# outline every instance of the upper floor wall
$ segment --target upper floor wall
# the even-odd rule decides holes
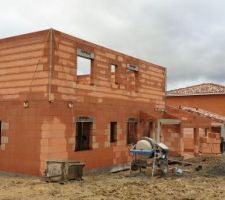
[[[86,98],[97,98],[100,103],[105,98],[120,100],[126,100],[144,102],[161,107],[165,107],[165,80],[166,72],[165,68],[100,46],[66,34],[51,29],[43,31],[12,37],[0,40],[0,101],[17,100],[29,100],[36,99],[61,100],[82,101]],[[90,65],[89,73],[82,68],[86,68],[78,60],[82,58]],[[80,70],[84,72],[84,75],[80,74]]]
[[[149,103],[156,104],[160,107],[165,107],[165,83],[166,69],[160,66],[120,53],[83,40],[54,30],[53,33],[53,45],[54,53],[53,66],[53,79],[54,97],[57,99],[71,100],[82,99],[83,95],[90,97],[106,98],[127,100],[144,102]],[[90,68],[89,72],[84,75],[79,75],[80,71],[86,67],[87,62]],[[81,58],[85,58],[83,63],[79,61],[83,59]]]
[[[49,50],[49,43],[50,31],[39,31],[41,32],[32,33],[13,37],[2,39],[0,39],[0,101],[18,100],[43,99],[47,97],[48,92],[48,88]]]

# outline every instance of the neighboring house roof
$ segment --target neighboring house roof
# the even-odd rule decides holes
[[[167,92],[167,96],[186,96],[203,95],[224,95],[225,93],[225,86],[223,85],[216,84],[212,83],[204,83],[202,84],[196,85],[188,87],[176,89],[168,91]]]
[[[166,112],[167,112],[172,115],[175,116],[180,119],[184,122],[186,122],[195,126],[199,124],[199,123],[204,124],[210,124],[210,126],[212,122],[219,122],[216,120],[211,118],[205,117],[207,116],[200,115],[197,113],[188,111],[182,108],[181,106],[177,107],[170,106],[166,106]]]
[[[214,120],[221,123],[225,123],[225,116],[220,115],[212,112],[209,112],[209,111],[194,107],[182,106],[179,107],[179,108],[186,111],[197,114],[204,117],[208,118],[212,120]]]

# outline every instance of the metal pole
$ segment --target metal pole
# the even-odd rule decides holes
[[[154,175],[155,168],[156,156],[156,150],[154,146],[153,150],[154,148],[154,157],[152,169],[152,178]]]
[[[161,124],[159,119],[157,122],[157,131],[156,142],[160,142],[160,138],[161,126],[160,128]]]

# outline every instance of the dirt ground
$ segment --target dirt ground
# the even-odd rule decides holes
[[[166,177],[150,177],[149,172],[144,173],[134,172],[130,174],[129,171],[126,171],[112,174],[108,173],[100,174],[85,175],[83,181],[73,181],[65,184],[53,183],[47,183],[39,178],[29,177],[18,177],[6,175],[0,175],[0,199],[3,200],[32,200],[44,200],[59,199],[100,200],[120,200],[127,199],[131,200],[136,199],[164,200],[196,200],[200,199],[204,200],[211,199],[209,200],[225,199],[225,156],[209,156],[192,159],[188,161],[197,164],[182,168],[186,171],[180,177],[171,173]],[[170,169],[175,166],[170,165]]]

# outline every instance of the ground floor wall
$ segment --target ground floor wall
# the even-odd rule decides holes
[[[35,102],[30,109],[24,109],[23,102],[12,102],[8,103],[2,102],[0,106],[1,135],[0,156],[0,170],[7,171],[24,173],[34,175],[38,174],[40,169],[40,165],[41,145],[41,137],[42,125],[45,120],[43,117],[47,111],[45,110],[41,110],[38,108],[43,107],[44,104],[38,102],[38,107]]]
[[[102,104],[91,100],[88,102],[80,102],[58,101],[51,103],[47,101],[30,101],[28,107],[24,106],[23,102],[3,102],[0,106],[1,135],[0,156],[0,170],[35,175],[43,175],[46,168],[46,160],[77,160],[85,163],[85,170],[109,167],[120,164],[128,163],[130,160],[129,150],[132,145],[127,143],[128,123],[129,119],[135,120],[136,128],[136,133],[133,144],[139,139],[144,136],[156,136],[158,132],[157,127],[157,120],[140,117],[140,113],[144,111],[147,117],[153,115],[154,109],[146,103],[139,104],[135,107],[133,102],[125,101],[116,102],[109,101]],[[204,136],[206,130],[200,129],[188,128],[182,127],[182,124],[161,124],[160,131],[160,141],[169,147],[171,156],[178,156],[187,151],[199,152],[200,142],[200,137]],[[81,117],[89,117],[92,121],[92,127],[90,137],[90,148],[83,150],[76,150],[77,144],[77,120]],[[116,137],[115,141],[111,141],[110,135],[111,129],[110,122],[117,123],[116,130]]]
[[[126,163],[130,160],[129,150],[130,146],[127,143],[127,122],[128,118],[137,119],[137,133],[136,140],[144,135],[146,121],[141,121],[139,115],[141,110],[150,115],[154,111],[148,103],[143,103],[137,106],[130,102],[126,101],[117,103],[108,101],[108,103],[102,104],[94,102],[93,103],[90,98],[90,102],[76,102],[56,101],[52,103],[45,101],[30,101],[29,106],[25,108],[22,102],[5,102],[0,105],[0,120],[2,123],[1,140],[0,161],[0,170],[35,175],[43,175],[46,168],[46,160],[62,159],[77,160],[84,162],[86,166],[85,170],[107,167],[114,165]],[[76,141],[76,119],[80,116],[89,116],[93,119],[90,149],[81,151],[75,151]],[[110,142],[110,122],[117,122],[117,137],[116,142]]]

